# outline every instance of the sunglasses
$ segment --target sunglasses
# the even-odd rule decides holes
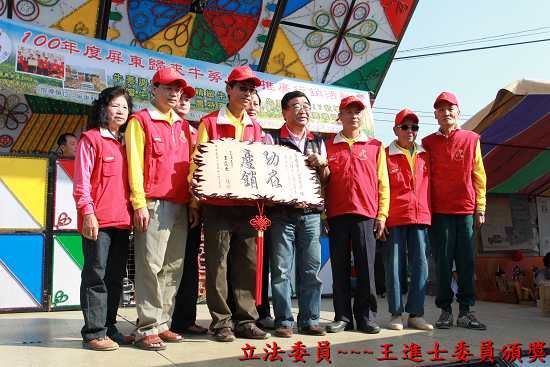
[[[419,126],[417,125],[400,125],[398,126],[401,130],[406,131],[410,129],[415,132],[419,130]]]

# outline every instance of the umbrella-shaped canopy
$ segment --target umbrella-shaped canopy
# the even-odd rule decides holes
[[[510,194],[525,194],[535,196],[550,196],[550,82],[525,80],[521,80],[513,83],[500,90],[497,94],[495,99],[464,124],[463,128],[477,132],[481,135],[481,147],[484,163],[488,178],[487,187],[489,193]]]

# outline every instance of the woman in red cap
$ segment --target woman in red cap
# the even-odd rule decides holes
[[[120,87],[113,87],[103,90],[99,95],[98,100],[94,101],[88,123],[88,130],[82,134],[76,154],[73,194],[78,212],[78,229],[83,237],[83,246],[84,262],[80,292],[80,300],[85,323],[81,331],[85,348],[104,351],[117,349],[119,344],[130,344],[133,338],[121,334],[116,327],[116,318],[120,297],[122,293],[122,282],[128,255],[129,235],[131,224],[131,206],[129,200],[129,189],[125,149],[123,143],[123,134],[132,105],[131,99],[126,90]]]

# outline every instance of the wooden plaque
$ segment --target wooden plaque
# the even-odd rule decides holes
[[[276,203],[293,205],[302,204],[318,207],[323,205],[320,182],[316,171],[308,166],[303,155],[299,152],[284,146],[258,143],[241,142],[231,139],[221,139],[199,145],[199,154],[194,158],[198,167],[194,174],[193,192],[199,198],[226,198],[250,200],[266,200]]]

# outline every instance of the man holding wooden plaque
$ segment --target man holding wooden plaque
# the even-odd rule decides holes
[[[228,342],[235,340],[235,336],[251,339],[264,339],[270,336],[255,325],[258,315],[255,304],[256,240],[256,231],[250,226],[249,221],[257,212],[254,201],[247,201],[231,198],[227,196],[215,198],[211,197],[201,200],[205,239],[206,267],[206,284],[207,302],[212,318],[210,329],[214,331],[215,341]],[[200,153],[201,145],[213,140],[229,138],[239,141],[261,142],[262,130],[258,123],[249,118],[246,109],[256,88],[262,83],[248,66],[241,66],[233,69],[226,82],[226,90],[229,102],[225,108],[202,117],[199,127],[195,157]],[[233,287],[236,311],[232,313],[227,303],[228,293],[228,277]],[[231,262],[231,274],[227,272],[227,262]],[[252,182],[252,177],[247,176],[248,182]],[[216,172],[204,172],[204,176]],[[208,176],[205,181],[213,181]],[[193,165],[192,172],[197,168]],[[235,333],[232,332],[235,324]]]
[[[325,335],[324,329],[319,326],[321,291],[322,284],[319,275],[321,260],[320,234],[321,222],[320,216],[322,206],[297,205],[278,205],[270,209],[270,217],[272,221],[271,236],[271,280],[275,322],[275,336],[288,338],[292,337],[294,320],[291,308],[291,281],[290,276],[296,258],[296,273],[299,280],[297,292],[299,304],[298,331],[303,334],[319,336]],[[307,128],[312,108],[309,100],[305,94],[299,91],[286,93],[280,102],[285,123],[281,128],[269,134],[266,141],[287,147],[302,154],[302,161],[307,159],[309,165],[322,176],[327,164],[325,146],[321,137],[310,132]]]

